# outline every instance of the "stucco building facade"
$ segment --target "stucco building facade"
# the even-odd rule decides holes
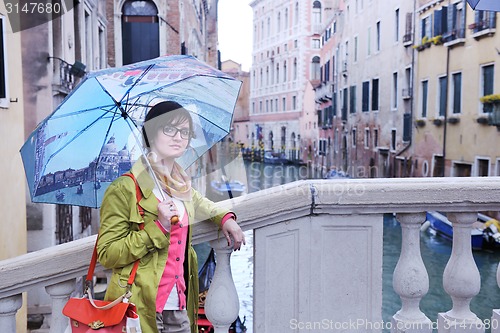
[[[496,143],[500,138],[500,132],[495,124],[488,124],[488,118],[500,112],[491,105],[480,103],[481,96],[499,93],[500,77],[496,75],[499,58],[500,37],[497,31],[498,14],[493,12],[473,11],[464,0],[458,1],[420,1],[417,9],[418,27],[415,42],[418,58],[416,80],[415,142],[413,167],[417,176],[500,176],[500,150]]]

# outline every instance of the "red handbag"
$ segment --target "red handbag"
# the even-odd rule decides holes
[[[136,306],[128,301],[132,294],[130,291],[132,285],[139,265],[139,259],[135,262],[127,283],[127,288],[126,293],[113,301],[107,301],[93,300],[90,288],[93,278],[95,268],[97,261],[97,239],[89,267],[86,279],[86,288],[84,297],[80,298],[70,298],[63,309],[62,313],[70,319],[71,333],[89,333],[99,330],[99,333],[142,333],[139,318],[137,313]],[[144,216],[144,211],[139,203],[142,198],[141,193],[135,178],[132,174],[125,174],[133,179],[136,185],[137,204],[141,215]],[[141,230],[145,227],[141,223],[139,226]]]

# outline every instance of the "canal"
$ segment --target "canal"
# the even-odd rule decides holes
[[[438,313],[450,310],[452,306],[451,298],[445,293],[442,284],[442,275],[451,253],[451,243],[428,230],[421,233],[421,250],[423,260],[428,272],[430,285],[428,294],[421,300],[421,309],[431,320],[435,326]],[[401,302],[399,297],[392,288],[392,277],[401,249],[401,227],[392,214],[387,214],[384,218],[383,277],[383,299],[382,318],[384,322],[390,322],[391,318],[401,307]],[[500,290],[497,285],[496,278],[496,272],[500,256],[500,252],[474,251],[474,258],[481,274],[481,291],[471,302],[471,309],[481,319],[486,322],[490,320],[492,308],[500,308]],[[253,242],[252,231],[246,232],[247,244],[241,251],[237,251],[232,255],[231,262],[233,277],[240,300],[240,318],[246,317],[247,333],[252,333],[253,291]],[[258,162],[245,162],[246,175],[249,192],[253,192],[303,179],[316,178],[312,171],[304,166],[263,164]]]

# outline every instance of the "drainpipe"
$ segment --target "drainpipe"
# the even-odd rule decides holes
[[[414,75],[415,69],[415,56],[416,52],[414,48],[412,48],[411,70],[410,77],[410,93],[411,91],[410,100],[410,119],[413,120],[414,110],[414,95],[415,91],[414,87],[415,73]],[[416,24],[417,26],[416,17],[416,6],[417,0],[414,0],[413,5],[413,26],[412,31],[413,39],[415,42],[416,36]],[[399,156],[411,147],[412,143],[412,134],[410,137],[408,144],[404,147],[403,147],[401,151],[397,152],[395,156]],[[406,161],[405,159],[405,177],[406,175]]]
[[[446,148],[447,126],[448,103],[449,90],[450,80],[449,76],[450,66],[450,57],[451,47],[447,46],[446,69],[446,78],[445,101],[445,112],[444,117],[443,132],[442,163],[441,177],[445,177],[446,153]],[[451,0],[448,0],[448,7],[451,8]]]

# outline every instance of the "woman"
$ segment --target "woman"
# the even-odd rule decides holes
[[[219,226],[230,244],[230,235],[234,241],[234,249],[239,250],[245,239],[240,227],[235,222],[235,214],[216,207],[214,203],[203,197],[191,187],[190,178],[174,160],[185,152],[193,135],[193,123],[189,112],[177,103],[168,101],[157,104],[148,112],[143,129],[143,139],[148,151],[147,158],[152,168],[148,168],[144,160],[140,158],[129,171],[134,177],[141,192],[140,205],[145,213],[143,217],[139,212],[136,196],[136,185],[132,177],[122,176],[115,180],[106,191],[101,208],[101,225],[98,244],[98,255],[100,263],[105,267],[114,269],[105,297],[106,300],[113,300],[123,294],[134,262],[140,258],[139,267],[132,288],[131,302],[136,304],[140,318],[142,333],[168,333],[172,332],[197,333],[196,316],[198,301],[198,283],[196,254],[191,245],[192,234],[190,226],[197,221],[209,219]],[[143,223],[143,230],[138,226]]]

